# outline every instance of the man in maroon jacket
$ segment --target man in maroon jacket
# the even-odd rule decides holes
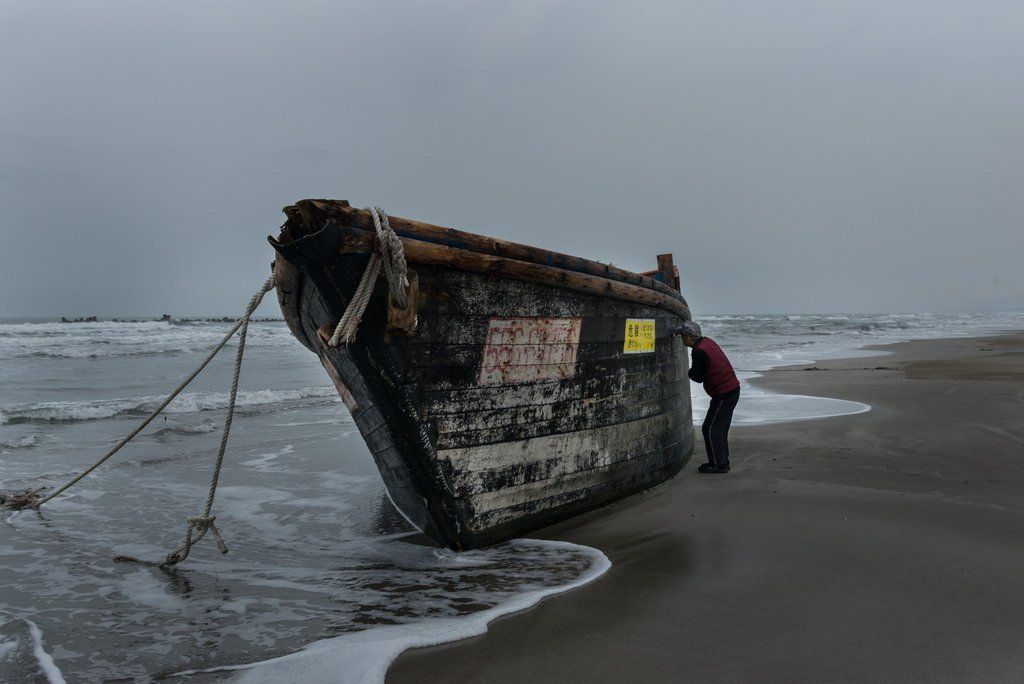
[[[700,326],[691,320],[682,323],[681,334],[684,344],[692,349],[692,365],[688,375],[691,380],[702,383],[711,400],[707,415],[701,427],[709,462],[701,465],[697,470],[702,473],[728,473],[730,469],[728,439],[728,434],[734,410],[740,396],[740,384],[731,364],[723,351],[714,340],[702,336]]]

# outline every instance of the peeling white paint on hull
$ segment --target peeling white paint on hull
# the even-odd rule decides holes
[[[668,297],[645,276],[617,273],[623,282],[641,283],[617,298],[588,291],[595,276],[579,285],[585,291],[569,291],[575,274],[563,268],[555,286],[519,275],[520,262],[505,262],[495,274],[462,269],[459,250],[440,263],[411,264],[417,279],[415,335],[391,329],[385,286],[379,283],[361,324],[356,342],[333,349],[324,340],[344,311],[368,260],[368,253],[344,251],[359,237],[360,218],[348,206],[323,201],[292,209],[276,245],[279,302],[294,334],[322,359],[370,449],[396,505],[421,531],[451,548],[470,548],[506,540],[659,483],[677,472],[693,452],[693,435],[685,349],[671,331],[688,312],[680,296]],[[459,233],[448,242],[484,249],[491,239]],[[498,251],[532,256],[526,247],[505,244]],[[433,241],[450,233],[412,226]],[[567,257],[554,255],[541,260],[566,264]],[[437,249],[432,242],[424,251],[428,258]]]

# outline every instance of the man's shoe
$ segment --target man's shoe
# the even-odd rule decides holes
[[[722,474],[730,472],[730,468],[728,466],[722,467],[710,464],[705,464],[698,468],[698,472],[702,473],[711,474]]]
[[[698,468],[698,472],[702,473],[707,472],[711,469],[718,467],[714,464],[709,462],[701,464]]]

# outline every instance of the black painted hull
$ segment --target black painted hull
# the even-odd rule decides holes
[[[413,336],[386,334],[386,286],[381,279],[363,319],[356,342],[336,348],[327,347],[323,334],[340,320],[369,257],[329,253],[322,260],[281,252],[276,263],[279,301],[294,334],[318,356],[345,401],[377,464],[393,502],[411,523],[438,543],[456,549],[480,547],[513,538],[660,483],[677,473],[693,452],[693,434],[685,348],[669,329],[679,317],[662,309],[509,278],[462,271],[443,266],[415,265],[419,280],[418,329]],[[653,349],[627,350],[626,336],[638,320],[654,327]]]

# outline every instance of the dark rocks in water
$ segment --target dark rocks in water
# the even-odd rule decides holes
[[[160,322],[171,322],[172,318],[170,314],[164,314],[157,320]]]
[[[74,319],[69,319],[66,317],[62,316],[59,322],[66,323],[81,323],[98,322],[97,316],[81,317]]]

